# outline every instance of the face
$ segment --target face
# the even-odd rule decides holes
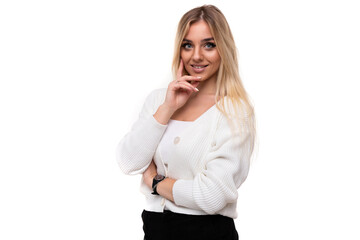
[[[180,54],[184,64],[185,69],[189,75],[194,76],[201,76],[200,81],[209,80],[209,79],[216,80],[217,73],[220,65],[221,59],[215,44],[215,42],[208,25],[205,21],[202,20],[192,24],[191,25],[188,32],[184,38],[181,49]]]

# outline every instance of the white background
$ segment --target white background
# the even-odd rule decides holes
[[[143,198],[139,191],[140,176],[124,176],[115,162],[115,146],[136,120],[146,95],[155,88],[166,87],[171,78],[170,70],[176,26],[181,16],[190,9],[206,3],[215,4],[223,11],[231,27],[239,50],[241,75],[245,86],[254,101],[257,115],[259,143],[257,155],[247,180],[239,190],[238,210],[239,216],[235,221],[241,240],[275,239],[279,240],[314,239],[360,239],[360,203],[359,103],[360,59],[359,8],[354,1],[311,0],[293,1],[286,0],[200,1],[82,1],[78,0],[48,1],[12,1],[0,2],[0,239],[143,239],[141,216]]]

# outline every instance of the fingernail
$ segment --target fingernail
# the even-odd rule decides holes
[[[199,90],[196,88],[195,89],[198,93]]]
[[[199,79],[202,77],[200,76],[196,77]]]

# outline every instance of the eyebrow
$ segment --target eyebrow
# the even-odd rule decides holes
[[[214,38],[210,37],[212,38],[206,38],[202,40],[201,41],[201,42],[205,42],[214,40]],[[192,43],[192,41],[187,39],[183,39],[184,42],[188,42]]]

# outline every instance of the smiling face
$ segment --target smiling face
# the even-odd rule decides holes
[[[185,70],[192,76],[201,76],[200,81],[209,80],[216,80],[218,70],[220,65],[221,59],[216,46],[215,42],[208,25],[205,21],[201,20],[190,25],[189,31],[184,38],[183,41],[180,53],[182,61],[183,61]]]

